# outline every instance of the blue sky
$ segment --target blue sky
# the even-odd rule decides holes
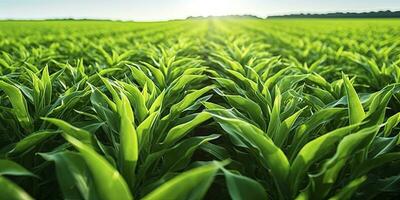
[[[317,13],[339,11],[358,11],[381,10],[400,10],[400,0],[296,0],[281,0],[277,1],[269,0],[0,0],[0,19],[32,19],[55,18],[94,18],[111,19],[134,20],[145,21],[175,19],[190,16],[225,15],[232,14],[252,14],[264,17],[269,15],[305,12]]]

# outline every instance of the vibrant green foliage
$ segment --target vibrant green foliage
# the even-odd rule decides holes
[[[400,196],[400,39],[400,25],[397,20],[271,20],[218,18],[145,23],[94,21],[0,21],[0,199],[163,199],[393,199]]]

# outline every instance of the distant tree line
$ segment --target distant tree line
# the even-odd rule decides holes
[[[400,18],[400,11],[395,11],[385,10],[387,11],[367,12],[356,13],[354,12],[340,12],[321,14],[312,14],[308,13],[304,14],[303,13],[299,14],[292,14],[286,15],[272,16],[266,17],[269,18]]]
[[[254,15],[225,15],[223,16],[190,16],[186,18],[189,19],[198,19],[219,18],[248,18],[261,19],[263,19],[259,17]]]
[[[43,19],[46,21],[122,21],[120,20],[104,19],[87,18],[49,18],[47,19]]]

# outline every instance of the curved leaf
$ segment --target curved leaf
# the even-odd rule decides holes
[[[215,163],[213,163],[186,171],[175,177],[163,184],[153,191],[145,196],[142,200],[164,200],[165,198],[174,199],[202,199],[205,194],[210,186],[220,166]]]
[[[78,149],[86,163],[89,169],[94,180],[94,185],[99,197],[102,199],[107,200],[120,199],[129,200],[133,199],[127,184],[117,170],[112,167],[105,159],[88,146],[71,136],[66,134],[62,134],[69,143],[70,143],[77,149]]]

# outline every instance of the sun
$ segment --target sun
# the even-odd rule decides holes
[[[191,15],[204,16],[211,16],[227,15],[234,14],[235,10],[237,7],[237,1],[233,0],[193,0],[191,1],[187,1],[187,7],[190,11]]]

